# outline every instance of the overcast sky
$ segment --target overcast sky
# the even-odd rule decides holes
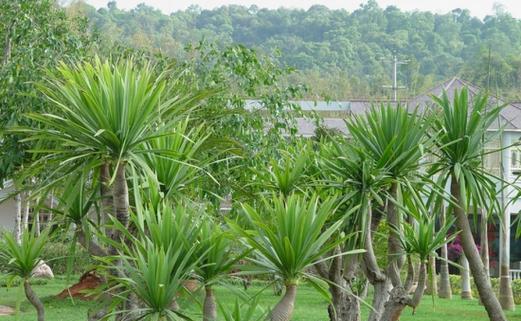
[[[277,8],[281,6],[293,8],[308,8],[314,4],[321,4],[333,9],[344,8],[350,11],[354,10],[359,7],[360,3],[365,2],[360,0],[251,0],[117,0],[117,4],[119,8],[127,9],[134,8],[137,4],[142,3],[155,7],[166,13],[170,13],[177,10],[184,9],[193,4],[209,9],[228,4],[239,4],[247,6],[254,4],[260,7]],[[472,14],[481,18],[489,14],[493,14],[493,8],[495,3],[500,3],[509,12],[515,17],[521,18],[521,0],[417,0],[376,0],[382,8],[390,5],[394,5],[404,10],[415,10],[430,11],[438,13],[445,13],[455,8],[466,8],[470,10]],[[108,0],[87,0],[85,1],[97,7],[105,7]]]

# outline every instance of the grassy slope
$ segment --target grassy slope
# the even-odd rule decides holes
[[[414,316],[410,309],[406,310],[401,321],[431,321],[435,320],[452,321],[486,321],[487,317],[483,307],[479,305],[476,300],[464,301],[457,298],[450,300],[436,299],[433,305],[431,296],[425,298]],[[53,299],[52,296],[58,293],[64,288],[66,283],[63,279],[50,282],[46,285],[35,286],[35,290],[42,298],[46,308],[46,320],[53,321],[85,321],[87,310],[95,304],[78,301],[73,302],[69,300],[62,301]],[[293,321],[327,321],[326,303],[322,297],[311,288],[303,286],[299,292]],[[0,304],[14,306],[19,300],[24,298],[20,288],[5,289],[0,288]],[[33,309],[26,300],[22,300],[20,316],[0,317],[0,321],[34,321],[36,317]],[[227,289],[219,288],[217,292],[217,298],[226,304],[234,303],[234,295]],[[267,289],[263,294],[261,302],[263,306],[268,307],[274,305],[277,301],[277,297],[272,295],[271,289]],[[508,313],[508,320],[513,321],[521,321],[521,307],[518,307],[518,311]],[[190,310],[194,312],[198,310],[196,303],[191,305]],[[191,314],[195,320],[199,320],[201,316],[196,313]],[[261,288],[257,287],[248,291],[252,294]],[[364,314],[368,310],[364,308]]]

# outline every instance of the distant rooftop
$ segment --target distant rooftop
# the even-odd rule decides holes
[[[456,90],[460,91],[464,87],[468,88],[470,99],[483,91],[478,87],[457,77],[453,77],[424,93],[401,102],[412,108],[418,107],[420,111],[436,107],[432,100],[432,96],[441,96],[444,90],[450,98],[448,99],[452,99]],[[347,101],[333,101],[329,102],[323,101],[296,101],[304,111],[343,111],[355,114],[362,114],[368,111],[372,106],[384,103],[390,103],[390,101],[366,100],[355,99]],[[510,104],[506,104],[500,114],[499,122],[495,122],[490,126],[489,130],[497,130],[500,128],[506,130],[517,130],[521,129],[521,102],[515,102]],[[316,128],[315,124],[311,121],[300,117],[298,120],[299,134],[306,136],[313,136]],[[344,121],[340,118],[324,118],[324,126],[347,133],[347,129]],[[489,96],[490,104],[495,106],[505,104],[502,100],[494,96]],[[251,100],[246,103],[253,108],[261,108],[260,102]]]

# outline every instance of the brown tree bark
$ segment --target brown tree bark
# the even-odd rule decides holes
[[[24,289],[26,297],[30,303],[34,306],[37,312],[37,320],[40,321],[45,321],[45,316],[44,307],[42,303],[36,294],[31,287],[28,279],[24,280]]]
[[[378,266],[372,243],[372,227],[369,223],[364,232],[365,236],[364,244],[366,252],[363,255],[363,266],[364,273],[374,289],[373,299],[372,304],[373,308],[369,313],[368,321],[379,321],[383,311],[385,302],[388,300],[391,283],[384,273],[383,274]],[[368,222],[372,222],[372,211],[371,206],[368,206],[368,214],[367,212]]]
[[[125,163],[121,162],[117,168],[115,178],[113,190],[113,203],[115,214],[117,219],[123,226],[128,227],[129,221],[129,202],[128,189],[125,172],[126,168]],[[121,242],[121,233],[117,231],[113,231],[113,239]]]
[[[217,307],[215,298],[212,287],[210,286],[206,286],[205,289],[205,295],[203,307],[203,321],[213,321],[217,320]]]
[[[347,291],[345,290],[350,288],[352,279],[354,278],[359,266],[357,256],[344,257],[338,256],[331,260],[331,263],[327,277],[332,284],[330,284],[330,290],[332,297],[332,301],[328,308],[329,321],[360,321],[361,317],[360,312],[360,304],[357,298]],[[340,247],[335,248],[335,254],[341,253]]]
[[[293,284],[286,285],[285,293],[283,297],[273,309],[270,314],[270,321],[290,321],[293,313],[297,290],[297,285]]]
[[[385,304],[385,308],[382,314],[380,321],[398,321],[405,307],[409,306],[413,308],[413,314],[416,308],[419,304],[423,295],[427,279],[427,262],[421,262],[419,267],[418,278],[418,285],[412,297],[408,295],[406,287],[398,286],[392,289],[389,300]]]
[[[480,298],[484,306],[491,321],[505,321],[507,320],[495,295],[492,289],[489,277],[486,273],[484,266],[476,246],[468,218],[465,209],[465,204],[460,194],[461,192],[460,185],[456,178],[454,172],[451,176],[451,194],[457,204],[454,207],[454,214],[456,218],[456,224],[461,234],[461,241],[464,252],[468,260],[470,269],[479,293]]]

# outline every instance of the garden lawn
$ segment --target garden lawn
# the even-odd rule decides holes
[[[448,321],[488,321],[484,308],[478,304],[477,300],[464,301],[456,297],[451,300],[435,299],[434,304],[431,296],[425,296],[414,316],[411,309],[407,309],[403,314],[401,321],[433,321],[437,320]],[[96,303],[74,300],[58,300],[54,298],[66,285],[66,280],[60,277],[44,285],[34,285],[35,290],[45,304],[47,321],[85,321],[87,310]],[[327,321],[326,301],[313,289],[307,286],[303,286],[299,289],[293,320],[298,321]],[[0,321],[36,321],[36,314],[33,308],[25,299],[22,289],[18,287],[8,289],[0,287],[0,305],[15,306],[17,302],[21,302],[20,308],[21,312],[18,316],[0,316]],[[223,287],[218,287],[216,293],[217,299],[226,306],[232,306],[235,300],[235,296],[231,290]],[[263,307],[273,306],[279,298],[273,295],[271,288],[267,288],[261,296],[260,302]],[[521,306],[518,306],[517,311],[507,313],[508,321],[521,321]],[[192,303],[189,309],[194,320],[201,320],[197,304]],[[247,291],[250,295],[261,289],[261,286],[254,286]],[[363,307],[364,317],[366,316],[368,309]]]

